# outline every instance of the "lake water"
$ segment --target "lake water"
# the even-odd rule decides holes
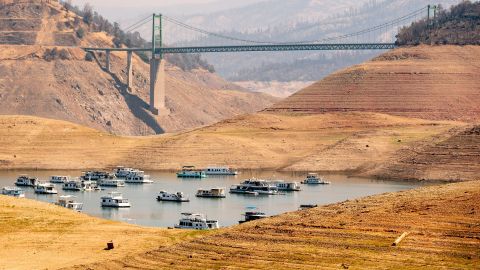
[[[302,191],[296,192],[289,192],[284,195],[268,196],[256,196],[236,194],[227,194],[226,198],[221,199],[201,198],[195,197],[196,191],[201,188],[209,188],[222,187],[226,188],[226,193],[231,185],[241,183],[245,178],[254,177],[265,179],[276,179],[302,181],[306,174],[294,173],[283,173],[263,171],[245,171],[237,176],[215,176],[202,179],[178,179],[175,174],[162,172],[147,172],[155,183],[142,185],[134,184],[128,184],[124,187],[118,188],[107,188],[101,191],[85,192],[70,192],[62,190],[61,185],[57,185],[58,195],[68,194],[77,196],[77,201],[84,203],[83,212],[93,216],[147,226],[171,227],[178,222],[181,212],[192,212],[206,214],[209,219],[217,219],[222,227],[237,224],[242,218],[242,214],[249,208],[256,207],[256,210],[264,212],[268,215],[274,215],[297,210],[301,204],[313,204],[324,205],[381,193],[399,191],[413,188],[419,185],[419,183],[383,181],[337,175],[328,175],[324,178],[333,183],[329,185],[302,185]],[[68,175],[75,177],[80,175],[81,171],[7,171],[0,173],[0,187],[13,186],[18,175],[23,174],[37,177],[42,181],[47,181],[51,175]],[[119,191],[130,200],[132,207],[127,209],[113,209],[100,207],[100,197],[111,191]],[[190,202],[183,203],[169,202],[157,202],[156,197],[160,190],[171,192],[181,191],[190,197]],[[38,195],[33,193],[33,188],[22,187],[26,192],[26,197],[46,202],[57,202],[57,195]]]

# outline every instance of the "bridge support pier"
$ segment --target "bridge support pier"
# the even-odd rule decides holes
[[[111,68],[110,67],[110,52],[111,54],[110,50],[106,50],[106,65],[105,70],[108,72],[110,72]]]
[[[133,69],[132,56],[133,52],[132,51],[128,51],[127,54],[127,87],[128,91],[130,91],[132,90],[133,74]]]
[[[170,111],[166,108],[165,103],[165,65],[166,61],[163,59],[152,57],[150,64],[150,110],[153,114],[163,116],[168,115]]]

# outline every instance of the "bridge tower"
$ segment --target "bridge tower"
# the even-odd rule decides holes
[[[162,24],[162,14],[153,14],[152,33],[152,47],[150,65],[150,110],[153,114],[160,115],[168,115],[169,111],[165,105],[165,61],[161,52],[157,54],[157,49],[163,47]]]

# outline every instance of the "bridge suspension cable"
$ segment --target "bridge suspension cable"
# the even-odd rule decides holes
[[[331,37],[320,39],[296,41],[278,41],[256,40],[250,39],[231,36],[220,33],[213,32],[203,29],[189,25],[171,17],[167,16],[162,16],[165,20],[179,27],[201,34],[222,39],[227,40],[252,44],[271,45],[303,44],[321,43],[334,41],[363,35],[380,30],[395,26],[399,26],[403,23],[407,22],[412,19],[418,17],[426,12],[427,7],[413,11],[405,15],[384,23],[378,25],[358,31],[347,34]],[[309,27],[310,28],[318,27],[318,24],[313,26]]]
[[[129,33],[127,32],[131,32],[139,28],[147,23],[151,22],[152,18],[152,16],[150,15],[148,16],[125,28],[124,27],[124,32]]]

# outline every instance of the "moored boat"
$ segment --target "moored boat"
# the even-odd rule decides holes
[[[147,184],[152,183],[154,182],[150,179],[150,175],[146,175],[143,171],[135,171],[126,176],[125,181],[126,183],[135,184]]]
[[[125,185],[125,181],[120,179],[117,179],[115,176],[111,175],[109,177],[98,180],[97,183],[99,186],[106,187],[124,187]]]
[[[277,187],[279,191],[300,191],[301,189],[300,184],[297,182],[286,182],[282,180],[278,180],[270,182]]]
[[[206,175],[237,175],[238,173],[238,172],[228,167],[207,167],[204,171]]]
[[[63,184],[69,181],[70,181],[70,177],[66,176],[51,176],[50,179],[50,183]]]
[[[82,180],[87,180],[96,181],[107,178],[111,177],[111,174],[107,172],[99,171],[87,171],[89,172],[85,172],[81,177]]]
[[[181,171],[179,172],[177,172],[177,177],[184,178],[203,178],[207,177],[207,176],[204,171],[196,169],[195,170],[195,166],[183,166]]]
[[[179,223],[174,226],[175,228],[184,229],[191,229],[202,230],[217,229],[219,228],[219,224],[217,220],[209,220],[202,215],[203,214],[189,213],[182,213],[182,217],[180,218]]]
[[[196,197],[213,198],[224,198],[226,197],[225,190],[224,188],[213,188],[211,189],[199,189],[197,192]]]
[[[2,195],[14,197],[20,198],[24,198],[25,196],[25,192],[21,189],[17,187],[4,187],[1,192]]]
[[[261,212],[253,211],[247,211],[249,212],[245,212],[244,216],[244,220],[240,220],[239,223],[240,224],[251,221],[260,219],[265,218],[267,217],[265,213]]]
[[[80,203],[75,200],[75,196],[67,195],[62,195],[64,196],[59,196],[58,200],[56,204],[57,205],[63,207],[79,212],[81,212],[83,208],[83,203]]]
[[[64,183],[62,188],[63,190],[72,191],[81,191],[83,190],[83,186],[81,181],[75,180],[71,180],[65,183]]]
[[[35,178],[29,177],[26,175],[22,175],[18,177],[15,183],[15,185],[20,186],[27,186],[32,187],[36,186],[39,182],[38,178]]]
[[[182,202],[189,202],[189,198],[182,193],[184,192],[169,193],[165,191],[160,191],[157,197],[158,202],[159,201],[163,201]]]
[[[122,208],[126,208],[131,207],[131,205],[128,199],[124,198],[123,197],[122,193],[116,192],[112,192],[107,195],[101,197],[101,206],[103,207]]]
[[[302,181],[302,184],[311,184],[315,185],[330,184],[330,182],[326,181],[322,178],[317,175],[319,174],[313,173],[309,173],[304,181]]]
[[[317,204],[302,204],[301,206],[300,204],[299,210],[303,210],[317,207]]]
[[[275,195],[280,194],[277,187],[269,183],[268,181],[255,179],[250,179],[246,180],[240,184],[231,186],[230,191],[230,193],[242,194],[257,195]]]
[[[57,194],[58,192],[53,184],[49,183],[38,183],[34,188],[34,192],[38,194],[45,194],[49,195],[53,194]]]
[[[125,178],[129,176],[131,174],[138,171],[137,169],[130,168],[122,166],[117,166],[115,170],[114,171],[114,175],[118,178]]]

